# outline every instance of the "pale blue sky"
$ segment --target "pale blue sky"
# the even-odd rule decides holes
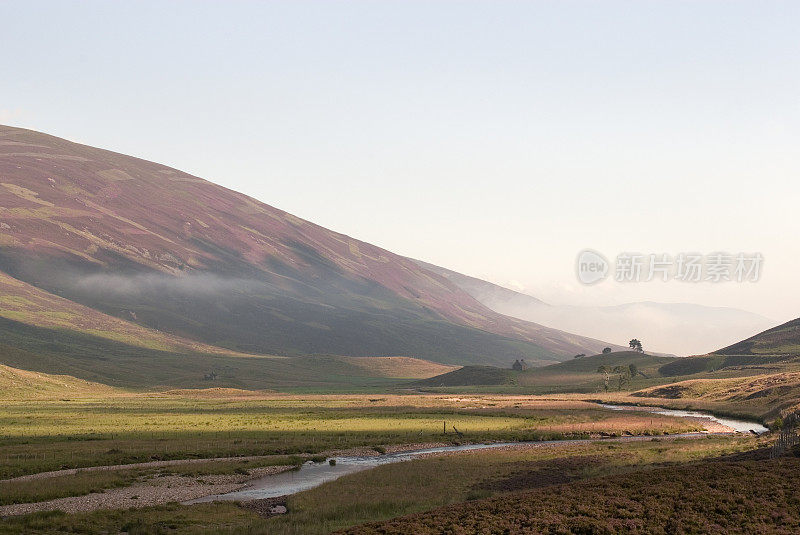
[[[799,316],[800,219],[798,215],[800,158],[800,3],[786,1],[472,2],[220,2],[25,2],[0,0],[0,121],[169,164],[245,193],[328,227],[405,254],[505,284],[514,283],[550,301],[600,304],[646,299],[741,307],[781,320]],[[587,246],[614,257],[618,252],[761,251],[765,258],[765,273],[759,284],[659,284],[578,286],[574,274],[575,254]]]

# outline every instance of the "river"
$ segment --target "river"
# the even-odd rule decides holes
[[[678,417],[684,417],[703,418],[714,421],[720,424],[733,429],[737,432],[746,433],[752,431],[758,434],[762,434],[769,429],[759,423],[744,420],[715,416],[714,414],[698,411],[693,411],[663,408],[661,407],[639,406],[600,404],[603,407],[612,410],[631,410]]]
[[[373,456],[344,456],[334,457],[336,464],[307,462],[296,469],[252,480],[246,487],[240,490],[224,494],[211,495],[186,502],[188,504],[218,501],[246,501],[290,495],[313,488],[348,474],[370,469],[381,465],[411,460],[429,454],[489,449],[524,444],[519,442],[505,442],[507,443],[474,444],[428,448]],[[743,420],[718,417],[708,413],[697,411],[687,411],[657,407],[625,406],[599,404],[605,408],[611,410],[633,410],[680,417],[706,418],[743,433],[753,431],[759,434],[769,430],[760,424]],[[547,445],[586,443],[597,439],[573,439],[565,440],[532,442],[528,444]],[[629,437],[621,440],[641,440],[643,437]],[[699,433],[689,433],[681,436],[696,437]]]

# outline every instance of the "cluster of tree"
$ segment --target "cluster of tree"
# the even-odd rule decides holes
[[[626,366],[622,365],[612,367],[607,365],[603,365],[598,368],[597,373],[603,374],[604,378],[604,387],[607,392],[610,387],[610,383],[612,375],[616,375],[618,382],[618,390],[621,390],[623,386],[630,384],[631,381],[639,372],[637,367],[634,363]]]

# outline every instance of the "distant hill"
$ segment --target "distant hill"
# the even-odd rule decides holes
[[[486,366],[465,366],[460,369],[413,383],[414,386],[433,387],[468,386],[491,385],[515,384],[515,377],[520,372],[515,372],[509,369]]]
[[[208,362],[189,358],[193,355],[218,355],[217,360],[249,354],[290,356],[333,355],[361,357],[409,356],[447,364],[509,364],[519,357],[539,365],[598,350],[607,344],[494,312],[449,280],[402,256],[319,226],[251,198],[164,165],[84,145],[29,130],[0,125],[0,314],[5,326],[32,356],[23,365],[48,373],[54,364],[89,378],[118,364],[119,372],[133,365],[124,355],[147,355],[165,362],[156,385],[171,380],[166,370],[181,371],[173,377],[176,387],[207,372]],[[77,339],[84,353],[64,349]],[[51,340],[63,340],[59,354],[53,353]],[[226,361],[222,366],[244,369]],[[236,381],[251,381],[257,374]],[[128,378],[143,375],[135,370]]]
[[[800,319],[796,319],[762,332],[744,340],[718,350],[713,353],[723,355],[793,355],[800,356]]]
[[[723,372],[740,375],[755,375],[763,373],[772,373],[794,369],[795,365],[800,359],[800,318],[770,329],[751,337],[718,350],[710,354],[679,359],[664,365],[659,371],[666,376],[685,376],[698,374]]]
[[[448,279],[480,302],[496,312],[587,336],[625,343],[634,336],[645,343],[645,349],[662,353],[682,355],[704,354],[724,344],[767,328],[775,323],[762,316],[734,308],[713,307],[684,303],[637,302],[613,306],[556,306],[548,304],[535,297],[427,263],[417,261],[424,267]],[[612,349],[625,349],[613,345]]]
[[[585,357],[577,358],[533,370],[530,372],[539,375],[569,373],[595,373],[600,366],[627,366],[632,364],[636,365],[640,372],[647,374],[656,374],[658,369],[668,363],[679,361],[680,359],[675,357],[655,356],[645,353],[634,351],[620,351],[604,354],[598,354]]]
[[[540,392],[593,392],[603,390],[604,376],[598,373],[598,367],[603,366],[613,367],[635,365],[639,373],[626,388],[663,383],[664,380],[660,370],[664,365],[681,359],[674,357],[655,356],[633,351],[621,351],[607,354],[600,354],[574,359],[561,363],[529,370],[519,380],[520,384],[535,388]],[[611,384],[612,389],[617,389],[616,379],[612,377]]]
[[[519,371],[503,368],[479,366],[467,366],[451,372],[413,383],[415,386],[434,387],[488,386],[511,385],[534,388],[536,393],[551,392],[584,392],[597,390],[605,380],[597,371],[600,366],[614,367],[635,365],[639,373],[634,380],[636,384],[644,385],[648,382],[658,384],[664,382],[660,370],[666,365],[683,359],[672,357],[655,356],[633,351],[621,351],[572,359],[561,363]]]

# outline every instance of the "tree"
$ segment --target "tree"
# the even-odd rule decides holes
[[[642,342],[637,339],[631,339],[629,343],[629,347],[634,350],[639,352],[643,352]]]
[[[638,371],[638,367],[634,364],[630,364],[629,367],[629,373],[631,378],[633,378],[637,376],[639,372]]]
[[[604,387],[605,391],[609,391],[609,386],[610,376],[613,370],[608,366],[602,365],[598,367],[597,372],[604,375]]]
[[[631,378],[630,371],[630,367],[621,365],[613,368],[614,373],[618,374],[618,390],[621,390],[623,385],[629,383]]]
[[[606,347],[602,350],[602,354],[607,354],[612,352],[612,349],[610,347]]]
[[[581,353],[582,354],[578,354],[574,356],[575,359],[582,358],[586,356],[585,354]]]

